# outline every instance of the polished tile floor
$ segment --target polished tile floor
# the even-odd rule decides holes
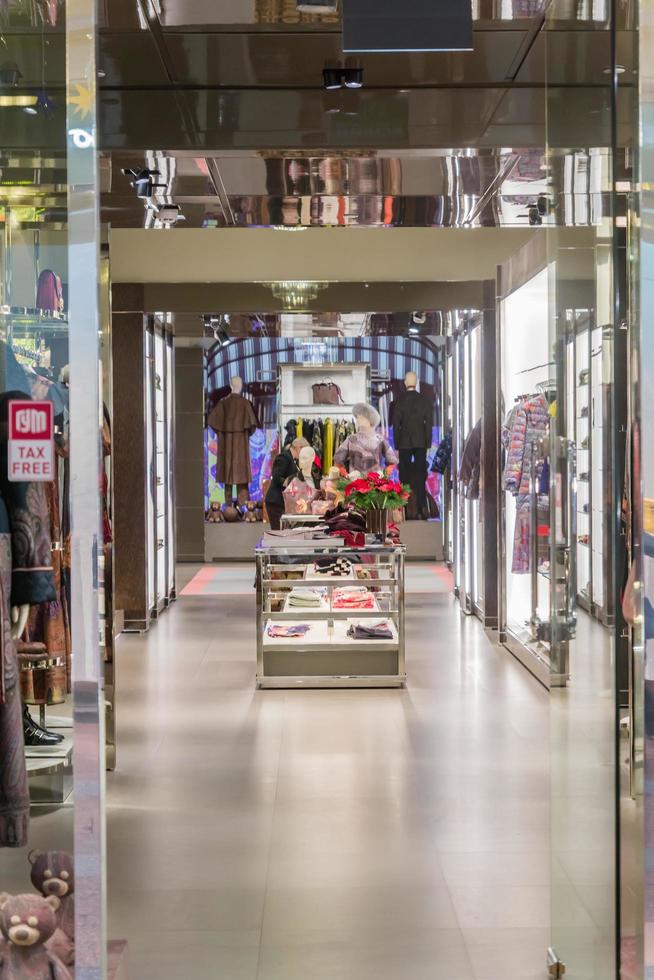
[[[254,685],[254,597],[245,595],[182,597],[146,636],[123,636],[118,645],[119,736],[118,769],[108,780],[108,834],[110,935],[130,940],[130,975],[138,980],[424,980],[530,980],[542,977],[549,938],[550,837],[548,695],[510,655],[491,644],[476,620],[462,618],[450,595],[415,593],[408,595],[407,636],[409,685],[406,691],[256,691]],[[181,587],[198,569],[183,567]]]

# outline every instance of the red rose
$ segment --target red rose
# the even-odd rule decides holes
[[[345,493],[348,497],[355,493],[366,493],[370,492],[370,487],[365,479],[357,479],[346,487]]]
[[[397,488],[395,484],[389,481],[384,481],[386,482],[381,483],[378,489],[382,492],[386,493],[395,492]]]
[[[371,485],[376,486],[382,481],[382,477],[377,472],[373,471],[367,475],[367,480]]]

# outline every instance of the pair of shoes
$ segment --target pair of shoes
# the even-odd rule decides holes
[[[23,724],[25,745],[31,747],[47,747],[56,745],[63,741],[64,736],[47,730],[43,728],[35,722],[30,713],[27,705],[23,705]]]

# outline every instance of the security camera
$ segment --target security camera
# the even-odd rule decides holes
[[[168,204],[166,205],[161,205],[156,212],[157,219],[166,227],[174,227],[177,222],[186,220],[179,205]]]
[[[124,168],[122,174],[133,178],[131,185],[136,191],[137,198],[150,198],[156,188],[166,188],[167,184],[158,183],[153,180],[154,177],[160,176],[160,171],[147,168],[139,170]]]
[[[529,206],[528,212],[529,226],[539,226],[543,224],[543,219],[541,214],[537,205]]]

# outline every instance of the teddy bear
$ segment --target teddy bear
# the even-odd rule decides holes
[[[244,523],[256,523],[257,521],[256,506],[255,502],[250,500],[246,503],[244,513]]]
[[[263,522],[263,501],[257,501],[255,510],[256,520],[258,522]]]
[[[213,501],[210,505],[206,515],[206,521],[210,523],[219,523],[224,522],[225,519],[219,502]]]
[[[54,894],[47,898],[35,894],[13,896],[3,893],[0,897],[0,980],[72,980],[72,974],[47,944],[56,931],[56,920],[55,907],[59,905],[59,900]]]
[[[53,935],[48,941],[48,948],[59,957],[66,966],[74,965],[74,881],[73,858],[67,851],[54,851],[44,852],[32,851],[28,857],[31,864],[31,881],[37,891],[47,898],[53,896],[57,898],[59,904],[56,910],[56,928]]]

